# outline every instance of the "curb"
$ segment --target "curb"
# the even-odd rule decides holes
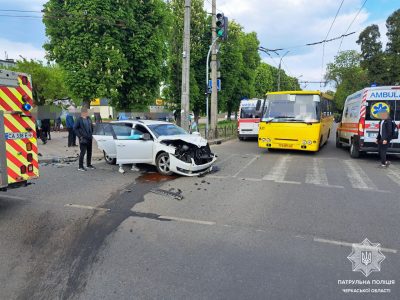
[[[236,136],[233,136],[229,137],[221,139],[217,139],[209,141],[208,140],[209,145],[219,145],[230,140],[236,139],[238,137]]]

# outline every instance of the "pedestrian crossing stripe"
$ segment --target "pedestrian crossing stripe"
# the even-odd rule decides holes
[[[290,171],[296,156],[286,155],[274,158],[274,162],[269,168],[269,172],[259,178],[251,177],[239,176],[218,173],[207,176],[211,178],[222,179],[235,178],[239,180],[253,182],[271,181],[279,183],[296,184],[307,184],[324,187],[345,189],[345,185],[349,184],[352,188],[361,190],[379,192],[389,192],[386,187],[379,190],[377,180],[372,179],[358,162],[354,160],[342,160],[338,158],[313,158],[308,161],[304,169],[304,177],[297,181],[286,181],[287,175],[290,175]],[[339,179],[340,185],[330,182],[328,169],[326,163],[328,159],[332,160],[336,160],[341,163],[342,179]],[[379,170],[376,164],[376,172],[382,171],[384,175],[388,177],[398,186],[400,186],[400,168],[393,165],[384,170]],[[233,158],[232,154],[228,159],[223,159],[224,164],[229,164]],[[254,163],[255,159],[259,155],[249,156],[250,162]],[[245,163],[246,169],[251,170],[253,164],[249,165],[249,161]],[[223,167],[218,163],[220,170],[223,171]],[[333,181],[337,182],[337,178]],[[343,177],[347,179],[345,181]]]

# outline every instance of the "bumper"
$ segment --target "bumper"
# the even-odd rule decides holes
[[[378,146],[374,143],[368,142],[364,142],[362,146],[360,147],[360,151],[365,152],[378,152]],[[391,143],[390,147],[388,148],[387,153],[400,154],[400,143],[396,143]]]
[[[261,140],[259,140],[258,143],[259,148],[270,149],[294,150],[304,151],[317,152],[319,149],[319,143],[312,144],[302,145],[298,143],[288,142],[287,143],[283,142],[282,143],[270,142],[268,143]]]
[[[210,162],[206,164],[200,165],[196,165],[192,160],[192,163],[187,163],[182,161],[178,159],[174,156],[170,154],[170,169],[171,171],[180,175],[192,177],[201,175],[210,171],[210,169],[217,159],[217,156],[214,155],[213,160]]]
[[[249,134],[239,133],[238,136],[240,138],[258,138],[258,134]]]

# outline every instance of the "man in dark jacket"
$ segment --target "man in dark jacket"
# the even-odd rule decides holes
[[[393,129],[393,123],[391,119],[390,118],[389,111],[387,110],[382,110],[379,114],[379,116],[381,120],[379,128],[379,133],[377,137],[377,141],[381,162],[381,166],[385,168],[389,166],[391,164],[390,163],[387,159],[387,151],[389,147],[391,139],[394,137],[392,137]]]
[[[88,170],[83,166],[84,157],[86,153],[87,157],[87,169],[95,169],[91,163],[92,151],[93,129],[93,125],[88,113],[87,109],[82,109],[81,115],[76,121],[74,125],[74,129],[76,136],[78,136],[80,144],[79,169],[77,170],[84,171]]]
[[[75,123],[73,115],[70,113],[68,113],[66,117],[66,125],[68,132],[68,147],[73,147],[77,146],[76,143],[76,137],[74,129],[74,123]]]
[[[50,132],[51,128],[51,124],[50,119],[46,118],[47,119],[42,119],[41,121],[42,137],[43,135],[42,139],[49,140],[51,140],[51,136]]]

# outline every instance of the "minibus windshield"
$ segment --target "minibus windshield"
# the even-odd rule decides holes
[[[318,95],[268,95],[268,99],[270,102],[269,106],[264,116],[263,120],[273,122],[317,122],[320,120],[319,105],[320,104]]]

